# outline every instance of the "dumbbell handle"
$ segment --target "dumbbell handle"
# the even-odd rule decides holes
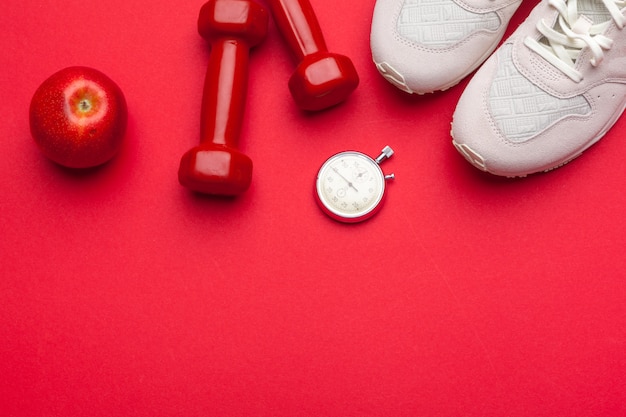
[[[218,144],[236,148],[239,137],[244,113],[248,81],[249,47],[246,43],[236,39],[217,39],[212,44],[204,86],[201,111],[201,142]]]
[[[313,54],[317,52],[324,52],[328,50],[318,21],[309,0],[268,0],[276,23],[285,40],[298,59],[302,60],[305,56]]]

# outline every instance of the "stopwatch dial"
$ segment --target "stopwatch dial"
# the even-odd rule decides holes
[[[384,175],[374,160],[362,154],[348,152],[337,155],[326,162],[320,171],[318,178],[318,194],[322,203],[335,214],[343,217],[354,218],[364,215],[372,211],[381,200],[384,192]]]

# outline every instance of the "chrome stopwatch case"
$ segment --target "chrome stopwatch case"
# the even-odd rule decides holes
[[[322,210],[333,219],[343,222],[352,223],[363,221],[377,213],[381,207],[385,197],[386,181],[394,178],[394,174],[385,175],[379,165],[385,160],[391,157],[394,151],[387,145],[376,159],[357,151],[346,151],[333,155],[321,166],[316,179],[315,193],[317,201]]]

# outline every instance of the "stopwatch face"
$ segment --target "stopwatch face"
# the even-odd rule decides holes
[[[377,162],[368,156],[359,152],[347,151],[335,155],[328,159],[322,166],[319,171],[316,182],[316,195],[323,210],[334,219],[346,222],[356,222],[364,220],[376,213],[382,202],[385,190],[385,177]]]

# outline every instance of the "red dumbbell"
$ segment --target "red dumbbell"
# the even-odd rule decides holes
[[[250,49],[261,42],[266,37],[268,22],[268,14],[264,8],[250,0],[210,0],[201,7],[198,22],[198,30],[201,36],[211,43],[211,49],[203,92],[201,118],[201,144],[186,152],[181,159],[178,175],[179,181],[182,185],[197,192],[221,195],[237,195],[249,188],[252,175],[252,160],[236,149],[241,129],[247,91],[249,55]]]
[[[358,85],[359,77],[351,60],[346,56],[328,52],[324,38],[317,19],[309,0],[269,0],[274,18],[281,33],[300,62],[290,79],[288,85],[292,95],[300,109],[318,111],[335,105],[346,99]]]

